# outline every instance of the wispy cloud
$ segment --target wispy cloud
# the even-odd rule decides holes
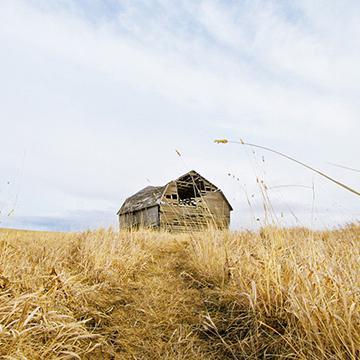
[[[356,1],[333,2],[287,1],[179,1],[79,1],[11,0],[0,4],[0,94],[3,104],[0,109],[0,123],[3,132],[9,135],[2,139],[0,149],[6,156],[1,159],[1,175],[19,183],[18,170],[23,151],[27,151],[23,184],[0,194],[7,210],[20,190],[17,216],[34,216],[53,211],[64,214],[68,211],[81,211],[91,208],[116,208],[125,197],[147,184],[146,178],[158,185],[193,167],[211,178],[233,196],[234,206],[240,210],[244,200],[236,184],[225,177],[229,171],[238,173],[242,183],[256,191],[256,175],[266,176],[269,182],[290,183],[297,179],[308,185],[314,180],[312,175],[270,156],[265,166],[249,159],[243,149],[236,147],[218,148],[210,141],[219,136],[242,137],[276,147],[324,167],[327,160],[354,166],[359,154],[358,140],[360,108],[358,98],[360,48],[354,40],[360,34],[359,5]],[[358,212],[358,202],[317,178],[317,199],[325,208],[334,201]],[[292,189],[281,191],[282,197],[291,197],[307,206],[313,197]],[[329,171],[351,183],[358,181],[355,175],[328,167]],[[183,160],[176,157],[173,148],[181,148],[184,154]]]

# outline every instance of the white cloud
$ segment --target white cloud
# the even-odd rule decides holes
[[[81,210],[115,211],[125,197],[148,183],[146,179],[162,184],[192,167],[198,169],[232,195],[236,208],[240,209],[245,200],[236,184],[227,179],[227,172],[238,173],[242,183],[256,192],[256,172],[275,184],[301,182],[309,186],[315,176],[302,169],[266,153],[269,163],[250,164],[244,149],[239,146],[217,147],[210,141],[217,137],[243,138],[277,148],[326,169],[355,187],[359,175],[328,166],[324,162],[329,161],[357,167],[360,106],[357,101],[358,95],[360,48],[354,41],[360,30],[357,2],[349,2],[342,6],[325,2],[236,2],[207,1],[157,2],[110,1],[86,3],[71,0],[54,2],[13,0],[0,4],[0,94],[3,104],[0,109],[0,124],[4,134],[0,150],[7,155],[0,160],[2,179],[12,178],[14,189],[1,192],[4,212],[14,206],[14,197],[18,197],[16,213],[20,216],[43,216]],[[333,206],[333,200],[349,209],[351,219],[359,213],[358,199],[315,177],[321,187],[317,199],[322,207]],[[281,190],[281,197],[308,208],[312,195],[294,188]],[[27,153],[22,179],[18,175],[24,149]],[[234,215],[237,224],[246,226],[239,209]],[[184,152],[184,160],[175,156],[174,147]]]

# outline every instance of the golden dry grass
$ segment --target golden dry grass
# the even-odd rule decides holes
[[[342,229],[323,232],[312,232],[306,229],[287,229],[266,228],[257,233],[247,232],[238,233],[210,231],[191,234],[173,234],[144,231],[122,234],[109,230],[68,234],[0,230],[0,358],[9,359],[268,359],[278,358],[297,359],[360,359],[359,270],[360,226],[352,225]]]

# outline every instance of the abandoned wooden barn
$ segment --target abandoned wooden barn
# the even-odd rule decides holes
[[[172,231],[180,231],[193,230],[205,228],[210,226],[221,229],[228,228],[230,223],[230,214],[232,207],[221,190],[199,174],[193,170],[175,180],[171,181],[165,185],[157,187],[149,186],[141,190],[132,196],[126,199],[117,214],[119,218],[120,229],[130,229],[143,227],[148,228],[159,228]]]

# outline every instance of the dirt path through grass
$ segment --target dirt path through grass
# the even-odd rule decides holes
[[[210,354],[204,354],[204,340],[199,339],[200,328],[199,323],[204,306],[199,290],[187,285],[184,281],[183,265],[186,257],[186,242],[166,242],[153,249],[150,259],[142,271],[135,276],[126,297],[126,304],[118,308],[113,315],[121,321],[127,323],[123,328],[127,330],[116,339],[119,350],[128,358],[147,359],[151,358],[172,359],[207,359],[211,358]]]

